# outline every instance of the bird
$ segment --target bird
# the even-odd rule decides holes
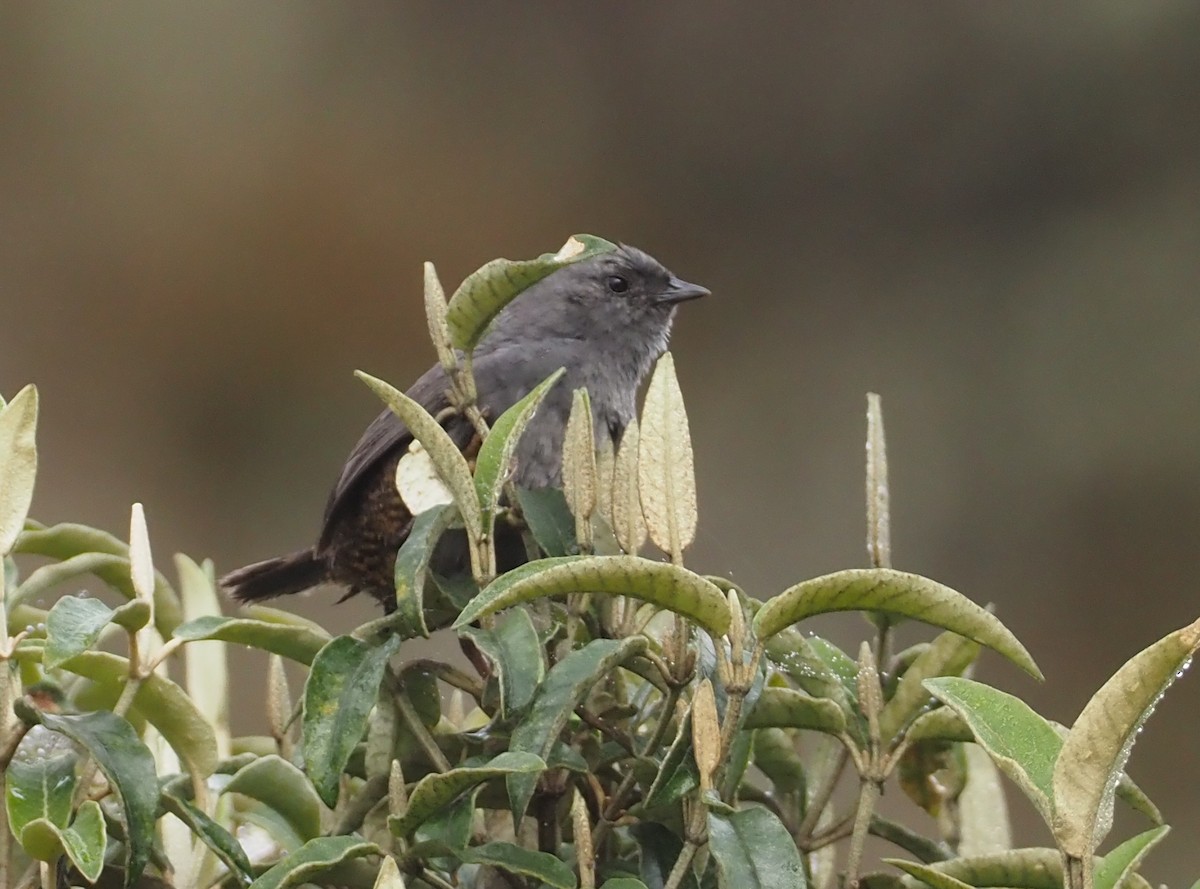
[[[618,243],[616,249],[561,267],[521,292],[496,317],[472,355],[477,402],[485,417],[492,421],[561,367],[565,371],[545,396],[517,446],[512,481],[521,488],[561,487],[563,439],[575,389],[586,387],[589,395],[596,443],[611,439],[615,447],[635,414],[639,387],[666,349],[678,305],[711,294],[707,288],[679,279],[655,258],[635,247]],[[342,600],[366,592],[390,612],[395,606],[394,568],[397,552],[409,535],[414,518],[395,485],[396,465],[413,443],[412,433],[394,413],[386,409],[368,426],[350,454],[328,498],[316,544],[289,554],[248,565],[223,575],[219,584],[235,602],[252,603],[301,592],[328,582],[347,588]],[[467,417],[450,409],[450,380],[440,363],[430,368],[405,393],[438,419],[463,453],[479,446],[475,428]],[[498,557],[503,570],[528,559],[522,547],[517,552]]]

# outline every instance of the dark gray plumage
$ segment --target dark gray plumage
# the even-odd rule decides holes
[[[638,389],[655,361],[665,351],[677,303],[709,294],[706,289],[680,280],[648,254],[625,245],[617,250],[558,270],[522,293],[503,310],[475,351],[473,367],[480,408],[493,420],[561,366],[566,372],[547,395],[517,448],[515,482],[526,489],[561,484],[561,449],[574,389],[586,386],[590,396],[597,442],[606,436],[617,442],[635,413]],[[408,535],[413,520],[394,486],[395,466],[413,439],[404,423],[386,410],[370,424],[349,457],[327,503],[320,537],[314,547],[238,569],[222,578],[222,586],[237,600],[248,602],[298,592],[326,581],[345,584],[351,594],[365,590],[387,608],[394,599],[393,575],[396,552]],[[441,366],[433,366],[406,393],[435,417],[447,407],[447,380]],[[461,449],[472,447],[473,430],[466,419],[454,415],[444,426]]]

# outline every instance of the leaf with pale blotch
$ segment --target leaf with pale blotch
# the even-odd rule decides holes
[[[409,797],[404,815],[389,817],[388,826],[393,835],[405,838],[424,822],[448,806],[463,794],[490,780],[518,773],[536,775],[545,770],[547,763],[540,757],[529,752],[509,751],[498,755],[485,764],[472,767],[459,767],[443,773],[430,773],[419,781]]]
[[[514,470],[514,458],[523,433],[547,394],[565,372],[560,367],[514,405],[496,419],[481,447],[476,460],[474,482],[483,514],[484,527],[489,533],[500,502],[502,489]]]
[[[999,771],[987,752],[977,745],[968,743],[963,749],[966,760],[968,780],[957,801],[960,836],[956,851],[959,856],[969,857],[1006,851],[1012,849],[1012,834],[1007,803]]]
[[[825,698],[815,698],[800,690],[780,687],[766,686],[762,691],[754,707],[747,717],[744,728],[753,729],[773,727],[805,729],[839,735],[846,731],[846,718],[842,707],[832,700]]]
[[[638,461],[640,437],[640,428],[636,419],[632,419],[625,430],[617,453],[612,482],[612,526],[619,544],[626,553],[633,555],[640,551],[647,538],[647,529],[639,494]]]
[[[447,307],[447,321],[454,346],[467,352],[472,351],[485,334],[492,321],[510,301],[526,289],[560,268],[617,249],[615,244],[592,235],[578,234],[572,236],[556,254],[545,254],[533,260],[519,261],[504,259],[492,260],[467,277],[452,296]]]
[[[1026,649],[996,617],[955,590],[922,576],[888,569],[849,569],[803,582],[768,600],[759,610],[754,621],[755,634],[763,640],[791,625],[816,614],[854,610],[891,612],[952,631],[996,650],[1038,679],[1043,677]]]
[[[426,261],[423,266],[424,276],[424,298],[427,321],[431,339],[442,367],[449,375],[456,367],[456,357],[453,351],[447,320],[447,302],[444,291],[433,263]]]
[[[941,634],[915,658],[902,675],[895,691],[882,710],[879,719],[882,737],[886,742],[898,734],[930,701],[930,695],[923,683],[925,679],[947,675],[958,676],[977,658],[980,649],[979,644],[956,633],[947,632]]]
[[[431,457],[419,441],[414,440],[409,443],[406,451],[397,462],[395,474],[395,485],[400,496],[411,515],[415,516],[441,506],[455,502],[453,494],[439,475]]]
[[[1098,889],[1112,889],[1123,884],[1128,877],[1136,872],[1147,855],[1170,831],[1169,826],[1163,825],[1144,832],[1123,842],[1106,854],[1095,866],[1093,888]]]
[[[576,389],[573,394],[572,405],[564,437],[562,461],[563,491],[572,514],[576,517],[577,525],[589,521],[596,506],[597,488],[597,474],[593,422],[589,396],[586,389]]]
[[[667,352],[659,359],[651,379],[643,407],[638,462],[640,500],[650,538],[657,546],[677,560],[694,537],[697,520],[696,490],[693,455],[687,417],[671,354]]]
[[[141,503],[134,503],[131,510],[129,554],[133,587],[138,598],[148,602],[152,601],[155,572],[144,511]]]
[[[320,876],[349,860],[381,854],[379,847],[356,836],[328,836],[310,840],[297,850],[287,855],[252,883],[252,889],[280,889],[318,882]]]
[[[528,563],[497,578],[465,607],[453,626],[459,628],[485,616],[526,601],[577,592],[629,596],[675,612],[693,620],[715,637],[726,634],[731,620],[726,599],[718,587],[703,577],[680,567],[635,556],[611,556],[589,557],[580,556],[549,559]]]
[[[1069,732],[1054,767],[1053,782],[1054,817],[1052,826],[1057,842],[1068,856],[1088,860],[1111,826],[1114,791],[1137,734],[1167,688],[1186,669],[1200,644],[1200,620],[1163,638],[1127,661],[1089,701]]]
[[[38,412],[38,393],[35,386],[27,385],[6,405],[0,408],[0,557],[6,556],[11,550],[24,525],[31,504],[37,469],[36,429]]]
[[[466,459],[442,426],[417,402],[385,382],[361,371],[356,371],[356,375],[399,417],[428,454],[441,479],[450,490],[463,518],[464,524],[472,539],[478,540],[482,533],[482,515],[470,470]]]

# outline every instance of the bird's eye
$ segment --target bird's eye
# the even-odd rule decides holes
[[[629,287],[629,283],[626,278],[614,275],[607,278],[607,285],[610,290],[615,293],[623,293],[627,291]]]

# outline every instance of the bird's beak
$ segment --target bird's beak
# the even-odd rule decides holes
[[[671,276],[667,286],[658,296],[657,301],[661,303],[674,304],[710,295],[711,291],[704,287],[684,281],[675,276]]]

